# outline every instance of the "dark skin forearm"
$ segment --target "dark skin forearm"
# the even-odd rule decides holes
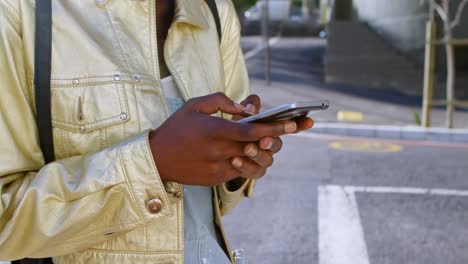
[[[201,99],[193,100],[172,116],[159,128],[151,133],[150,140],[153,155],[162,179],[186,184],[207,185],[215,185],[236,179],[249,178],[257,179],[265,175],[267,168],[273,164],[273,155],[281,150],[282,142],[278,136],[310,128],[313,124],[311,119],[305,118],[292,122],[275,123],[264,125],[239,125],[228,121],[224,122],[209,116],[219,111],[221,102],[226,109],[226,113],[233,114],[235,119],[240,119],[244,109],[236,109],[227,97],[219,95],[213,95]],[[173,20],[175,7],[174,0],[157,0],[156,5],[156,22],[159,68],[160,78],[171,76],[164,57],[164,45]],[[261,106],[259,96],[251,95],[241,103],[254,114],[259,112]],[[199,107],[210,110],[200,111]],[[225,138],[226,134],[232,138]],[[220,135],[219,131],[224,131]]]
[[[268,149],[273,144],[265,143],[270,140],[280,142],[279,136],[297,132],[299,127],[305,128],[310,127],[312,122],[308,117],[295,121],[280,121],[261,124],[245,124],[212,116],[220,111],[234,116],[243,114],[245,110],[244,106],[234,103],[226,95],[219,93],[210,95],[191,99],[180,109],[172,115],[156,130],[150,134],[150,146],[161,177],[164,180],[189,185],[214,186],[230,181],[240,176],[247,178],[256,179],[265,175],[266,169],[272,165],[272,161],[265,164],[263,160],[271,159],[275,152]],[[257,151],[256,155],[250,156],[250,149],[249,145],[255,147]],[[236,159],[241,159],[241,165],[234,164]]]

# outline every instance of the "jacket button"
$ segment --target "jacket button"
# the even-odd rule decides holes
[[[172,182],[164,182],[164,186],[166,190],[166,192],[171,193],[169,194],[173,194],[177,192],[178,192],[179,189],[176,183]]]
[[[164,186],[166,190],[166,192],[172,195],[172,197],[176,198],[180,198],[182,197],[182,193],[178,184],[173,182],[164,182]]]
[[[162,208],[162,202],[161,200],[156,198],[151,198],[153,199],[148,200],[146,204],[148,212],[152,214],[156,214],[160,212]]]

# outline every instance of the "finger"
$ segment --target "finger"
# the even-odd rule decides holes
[[[241,114],[237,115],[233,115],[231,119],[231,120],[236,121],[238,121],[244,118],[249,117],[256,114],[256,111],[254,106],[250,104],[246,105],[248,106],[245,106],[244,110]]]
[[[233,158],[231,163],[234,168],[237,169],[241,176],[245,178],[256,179],[263,177],[266,173],[266,168],[265,168],[250,160],[246,158],[236,157],[234,158]]]
[[[244,117],[246,117],[254,115],[258,113],[259,111],[257,110],[259,110],[255,105],[251,104],[247,104],[245,107],[245,115],[243,114]]]
[[[258,114],[261,108],[261,102],[260,97],[254,94],[249,96],[243,101],[241,103],[245,108],[244,112],[242,114],[235,116],[233,116],[232,120],[236,120],[234,121],[240,120],[244,117],[248,117],[253,115]]]
[[[261,149],[268,150],[274,153],[276,153],[280,151],[282,147],[283,143],[280,137],[266,137],[264,138],[263,138],[259,141],[259,145]]]
[[[261,107],[261,100],[259,96],[255,94],[251,94],[253,95],[249,95],[245,100],[240,103],[245,106],[252,105],[254,108],[251,109],[255,111],[253,111],[252,114],[256,114],[260,111]]]
[[[259,165],[265,168],[266,168],[270,167],[273,163],[273,152],[266,150],[259,149],[256,144],[250,143],[245,146],[244,150],[244,154],[248,156],[251,160],[255,162]]]
[[[311,128],[314,126],[314,122],[311,118],[305,117],[301,118],[300,118],[296,120],[295,119],[297,126],[297,132],[298,132],[310,129]]]
[[[296,122],[292,121],[281,121],[266,123],[242,123],[227,121],[223,126],[223,131],[219,131],[218,135],[225,138],[237,141],[257,141],[265,137],[278,137],[287,134],[296,132],[297,128]]]
[[[231,160],[226,160],[225,167],[221,182],[218,184],[225,183],[234,179],[241,176],[241,172],[233,166]]]
[[[242,143],[229,140],[224,140],[226,141],[221,141],[211,147],[207,149],[210,153],[210,160],[213,161],[217,161],[230,159],[237,156],[242,156],[246,155],[244,153],[245,143]]]
[[[236,115],[243,113],[245,107],[240,104],[234,102],[223,93],[219,92],[205,96],[194,98],[189,100],[187,104],[189,109],[195,111],[206,114],[214,114],[220,111],[227,114]]]

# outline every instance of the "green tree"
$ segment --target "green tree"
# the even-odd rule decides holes
[[[234,0],[233,2],[238,14],[240,14],[247,9],[256,4],[257,0]]]

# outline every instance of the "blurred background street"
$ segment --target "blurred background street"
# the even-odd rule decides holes
[[[275,163],[266,176],[258,181],[253,199],[245,199],[224,221],[232,249],[244,249],[248,264],[454,264],[468,263],[468,0],[234,0],[242,25],[242,46],[251,80],[251,90],[262,98],[263,111],[293,101],[330,100],[330,110],[310,115],[316,121],[316,128],[300,134],[285,136],[283,150],[275,158]]]
[[[468,263],[468,121],[468,47],[462,45],[468,36],[468,10],[460,9],[466,1],[451,0],[448,6],[453,19],[459,13],[458,27],[453,27],[452,35],[458,41],[448,42],[455,51],[455,78],[453,95],[447,93],[447,68],[446,45],[426,45],[428,24],[435,23],[438,40],[444,37],[443,23],[433,6],[444,6],[444,1],[422,1],[346,0],[324,1],[290,1],[270,0],[266,10],[264,1],[235,1],[244,27],[242,45],[251,79],[252,90],[261,96],[265,110],[287,102],[326,99],[332,104],[328,111],[312,115],[318,127],[328,126],[342,128],[338,130],[313,129],[309,132],[284,138],[284,147],[267,176],[258,182],[254,199],[245,201],[224,221],[233,248],[244,248],[249,263],[365,264],[398,263]],[[262,24],[264,12],[269,9],[270,21]],[[346,132],[357,128],[359,137],[352,137]],[[454,103],[454,114],[450,116],[447,106]]]

